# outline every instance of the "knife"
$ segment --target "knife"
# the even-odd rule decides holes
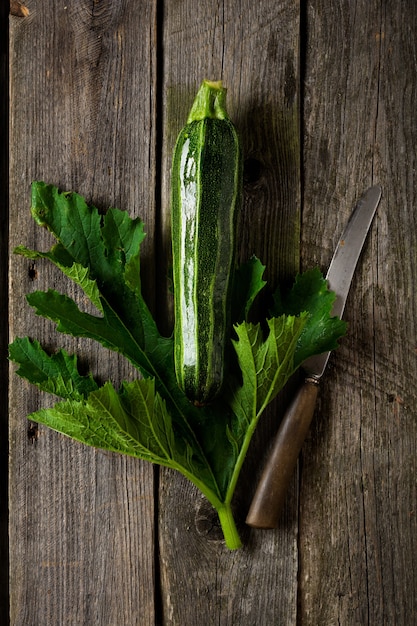
[[[319,382],[325,370],[330,354],[326,352],[309,358],[302,365],[305,375],[304,381],[294,398],[282,420],[249,510],[246,521],[249,526],[262,529],[275,528],[278,524],[280,514],[289,484],[294,472],[299,454],[312,421],[319,389]],[[350,286],[357,263],[381,197],[382,191],[380,186],[376,185],[368,189],[358,202],[349,219],[345,229],[338,243],[326,276],[330,289],[335,292],[336,296],[331,315],[342,317]]]

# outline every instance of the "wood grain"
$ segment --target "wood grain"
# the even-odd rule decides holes
[[[0,438],[0,582],[0,614],[7,615],[9,610],[8,591],[9,586],[8,565],[8,463],[8,372],[7,355],[8,333],[8,284],[7,280],[8,268],[8,128],[8,92],[7,88],[9,75],[8,60],[8,6],[4,3],[0,7],[0,84],[1,88],[0,97],[0,184],[3,200],[0,212],[0,390],[0,427],[2,434]]]
[[[417,370],[416,355],[416,300],[413,287],[416,283],[415,147],[416,43],[417,10],[414,4],[407,3],[407,11],[399,11],[397,3],[357,2],[330,6],[327,2],[309,2],[305,103],[303,263],[327,266],[334,240],[338,236],[356,196],[370,183],[381,183],[384,197],[353,284],[346,311],[350,331],[340,350],[335,354],[323,388],[320,408],[303,460],[300,529],[300,624],[407,624],[415,622],[417,581],[413,556],[416,552],[416,450],[417,422],[415,418]]]
[[[154,293],[153,235],[155,215],[154,199],[155,161],[155,6],[151,2],[138,12],[136,2],[65,3],[32,1],[28,18],[12,17],[10,29],[11,103],[10,202],[11,250],[18,244],[45,250],[52,243],[47,233],[35,227],[30,217],[30,181],[41,178],[64,189],[74,189],[103,209],[114,205],[144,219],[149,235],[145,248],[144,281],[148,295]],[[153,550],[154,523],[153,467],[129,459],[89,449],[28,422],[25,415],[50,402],[12,374],[10,400],[10,554],[11,623],[34,626],[41,624],[151,624],[155,622],[154,599],[155,564]],[[10,336],[30,334],[52,349],[63,346],[80,354],[82,364],[104,379],[110,378],[116,384],[133,373],[121,359],[90,342],[73,340],[56,334],[53,325],[36,318],[25,302],[24,295],[31,290],[53,287],[78,297],[70,285],[45,262],[36,263],[36,278],[27,260],[12,256],[10,262]]]
[[[178,131],[184,123],[193,98],[202,79],[223,80],[228,90],[228,110],[242,137],[245,163],[245,194],[239,227],[240,259],[246,260],[255,253],[267,267],[267,277],[273,284],[293,278],[299,262],[300,152],[298,127],[299,67],[298,49],[299,9],[297,2],[230,2],[214,3],[184,1],[164,4],[164,57],[163,92],[165,96],[163,126],[163,208],[161,237],[165,244],[164,259],[169,259],[169,176],[172,150]],[[266,415],[242,473],[235,499],[236,514],[245,544],[242,550],[231,554],[224,546],[215,514],[198,493],[176,474],[162,470],[160,482],[160,545],[163,611],[166,624],[294,624],[296,617],[297,589],[297,527],[296,498],[290,495],[282,526],[276,533],[265,534],[248,531],[243,524],[255,484],[254,477],[261,467],[262,454],[276,422],[278,409],[274,406],[274,412]]]
[[[53,287],[77,298],[76,290],[45,262],[32,267],[28,261],[10,254],[8,294],[6,288],[7,221],[11,250],[19,244],[46,250],[52,240],[30,219],[30,181],[38,178],[81,193],[102,209],[114,205],[144,219],[147,233],[142,269],[145,293],[162,329],[171,331],[169,187],[173,144],[202,78],[222,79],[228,89],[229,111],[242,136],[245,160],[245,190],[239,230],[240,260],[254,253],[266,264],[270,283],[289,282],[298,266],[327,268],[336,242],[359,194],[373,182],[383,185],[383,199],[362,256],[345,311],[350,332],[329,362],[314,422],[277,531],[252,531],[243,523],[270,438],[292,390],[281,396],[260,424],[241,475],[234,504],[245,547],[231,554],[224,546],[215,513],[195,489],[178,474],[120,456],[86,448],[26,419],[27,414],[53,401],[16,377],[11,366],[9,404],[2,395],[1,420],[9,410],[9,497],[10,581],[7,573],[6,480],[2,481],[0,520],[0,611],[7,614],[7,583],[10,591],[10,622],[13,626],[68,625],[185,626],[202,625],[258,626],[413,625],[417,611],[417,575],[413,560],[417,550],[417,359],[417,304],[416,143],[417,9],[414,2],[355,0],[351,2],[247,0],[215,2],[184,0],[138,2],[27,0],[27,16],[10,15],[9,73],[5,21],[0,20],[0,80],[10,80],[9,177],[4,154],[0,155],[0,181],[10,180],[9,217],[0,210],[0,307],[9,299],[9,337],[31,335],[51,349],[63,346],[79,354],[82,365],[117,383],[134,374],[124,361],[91,343],[57,335],[52,324],[35,317],[23,298],[29,291]],[[1,381],[6,380],[6,315],[0,316]],[[0,139],[7,138],[5,89],[0,102]],[[0,443],[0,473],[6,474],[6,443]]]

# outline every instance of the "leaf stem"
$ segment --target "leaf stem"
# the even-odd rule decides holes
[[[242,443],[229,483],[226,494],[225,501],[226,505],[230,505],[239,477],[251,440],[260,417],[261,413],[258,413],[250,422]]]
[[[218,514],[226,545],[230,550],[235,550],[241,547],[242,545],[238,531],[235,522],[230,504],[225,504],[222,506],[217,508],[217,512]]]

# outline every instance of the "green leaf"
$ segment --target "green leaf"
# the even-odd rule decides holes
[[[139,256],[141,243],[144,237],[143,224],[139,219],[132,220],[126,212],[111,208],[103,218],[94,206],[88,206],[83,198],[75,193],[60,193],[57,188],[42,182],[34,182],[32,186],[32,215],[39,224],[48,228],[58,241],[48,252],[31,251],[21,246],[15,251],[26,256],[47,258],[81,286],[102,315],[96,316],[81,311],[72,299],[53,290],[46,292],[34,292],[28,296],[29,303],[35,308],[37,313],[56,322],[58,330],[75,336],[89,337],[101,342],[104,346],[122,353],[146,376],[156,376],[154,359],[164,361],[172,348],[170,340],[161,337],[140,291]]]
[[[275,292],[273,317],[259,324],[247,322],[255,300],[265,285],[263,278],[264,266],[254,257],[238,269],[235,276],[232,317],[237,322],[235,340],[230,343],[229,356],[235,355],[238,365],[236,376],[232,368],[222,394],[213,404],[198,408],[190,403],[176,382],[173,353],[173,338],[161,336],[141,293],[140,268],[140,246],[144,237],[142,222],[117,209],[110,209],[103,216],[80,196],[70,192],[62,193],[52,186],[36,181],[32,187],[32,214],[37,223],[48,228],[58,241],[48,252],[37,252],[20,245],[15,251],[25,257],[48,259],[80,287],[97,309],[97,315],[82,311],[73,299],[55,290],[35,291],[26,297],[37,313],[55,322],[60,332],[96,340],[105,347],[122,353],[146,378],[123,384],[117,392],[110,381],[98,389],[93,377],[79,374],[76,358],[61,350],[49,356],[38,343],[27,338],[15,340],[10,347],[10,358],[20,366],[17,373],[43,390],[62,397],[65,401],[32,414],[31,418],[86,444],[148,460],[180,471],[202,491],[217,510],[229,546],[238,548],[239,542],[230,507],[240,471],[259,417],[303,360],[312,354],[333,348],[346,328],[342,321],[330,317],[333,297],[318,269],[298,276],[291,292],[284,297]]]
[[[237,457],[225,501],[230,501],[253,434],[260,417],[266,407],[278,394],[295,370],[294,361],[298,341],[307,320],[307,314],[297,316],[283,316],[267,320],[268,331],[266,337],[260,324],[250,324],[245,322],[235,327],[238,339],[233,342],[242,374],[243,384],[230,384],[228,397],[234,417],[227,431],[228,438],[235,451]]]
[[[256,256],[252,256],[248,261],[240,266],[236,271],[234,277],[234,281],[232,303],[233,308],[232,317],[234,323],[240,323],[248,320],[250,310],[257,296],[265,286],[267,282],[263,278],[265,267]]]
[[[297,315],[302,311],[308,312],[308,318],[298,344],[295,359],[295,367],[301,365],[304,360],[313,355],[329,351],[337,348],[339,339],[346,334],[347,323],[337,317],[330,316],[336,295],[330,290],[318,267],[298,275],[291,290],[283,296],[278,289],[274,295],[274,315]]]
[[[106,249],[109,255],[114,255],[114,251],[124,250],[124,274],[125,282],[137,296],[141,297],[140,266],[140,246],[145,236],[143,228],[143,223],[139,220],[132,220],[127,213],[114,209],[110,209],[105,215],[102,233]]]
[[[91,392],[97,389],[97,385],[91,375],[81,376],[78,370],[76,355],[70,355],[64,350],[59,350],[56,354],[48,355],[37,341],[30,341],[28,337],[16,339],[9,347],[9,358],[20,366],[16,373],[43,391],[48,392],[63,398],[77,400],[87,396]]]
[[[107,302],[103,302],[103,316],[97,316],[81,311],[76,303],[69,297],[51,289],[45,292],[37,291],[27,294],[27,301],[34,308],[36,313],[57,323],[57,331],[78,337],[85,337],[93,339],[99,342],[105,347],[124,354],[129,360],[145,374],[149,376],[153,374],[152,366],[145,357],[140,345],[142,328],[133,326],[129,328],[124,324],[122,319],[108,306]]]
[[[104,298],[122,323],[129,329],[133,329],[133,333],[141,346],[145,344],[145,337],[157,337],[156,325],[140,293],[139,255],[141,243],[144,237],[143,224],[139,218],[131,219],[126,212],[111,208],[105,216],[101,216],[93,205],[89,206],[81,196],[72,192],[60,192],[56,187],[35,181],[32,185],[32,215],[38,224],[49,229],[58,241],[58,245],[53,246],[48,253],[42,253],[59,267],[70,267],[74,264],[88,270],[88,278],[95,283],[101,295],[101,302]],[[93,301],[97,302],[97,292]]]
[[[214,429],[216,436],[208,435],[206,416],[211,410],[199,410],[191,404],[176,383],[173,355],[173,339],[161,336],[141,294],[139,272],[139,249],[144,235],[141,220],[131,220],[126,213],[111,208],[103,218],[93,206],[88,206],[79,195],[71,193],[60,193],[57,189],[42,183],[33,183],[32,211],[37,222],[48,227],[58,240],[58,244],[52,247],[46,257],[59,266],[68,266],[72,263],[85,264],[99,291],[102,315],[98,316],[83,312],[71,298],[54,290],[32,292],[27,297],[29,304],[35,308],[36,313],[56,322],[58,331],[79,337],[87,337],[98,341],[107,348],[120,352],[134,364],[145,377],[154,379],[157,392],[167,404],[176,436],[192,442],[192,448],[202,461],[204,468],[200,473],[208,475],[207,484],[219,500],[222,496],[222,484],[226,484],[231,461],[226,464],[227,470],[221,468],[212,449],[220,450],[223,458],[225,445],[230,448],[225,433],[224,416],[216,417],[218,424]],[[206,456],[204,447],[206,440],[210,442]]]
[[[58,244],[52,247],[50,252],[43,253],[35,250],[31,250],[23,246],[19,246],[13,251],[17,254],[33,260],[40,258],[47,259],[51,261],[67,276],[75,283],[79,285],[92,303],[102,313],[102,306],[100,298],[100,294],[96,281],[89,278],[89,269],[76,262],[72,262],[71,256],[67,256],[64,248]]]
[[[102,387],[90,393],[87,398],[60,402],[51,408],[42,409],[29,415],[32,420],[45,425],[84,444],[150,461],[180,471],[199,487],[214,504],[220,504],[216,494],[211,487],[212,478],[203,458],[202,460],[192,441],[177,435],[165,402],[156,391],[153,379],[142,379],[123,384],[118,393],[109,381]]]
[[[273,400],[295,370],[294,361],[298,340],[306,323],[307,315],[303,314],[298,317],[292,316],[283,316],[267,320],[268,330],[266,338],[260,324],[250,324],[245,322],[235,327],[239,339],[233,342],[243,379],[243,385],[235,389],[232,404],[235,415],[244,416],[248,422],[261,413],[269,402]]]

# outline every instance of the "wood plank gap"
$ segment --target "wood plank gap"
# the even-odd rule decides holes
[[[381,91],[381,81],[382,59],[383,50],[382,49],[384,34],[384,26],[385,16],[381,14],[379,26],[379,33],[377,42],[378,44],[378,56],[377,77],[376,84],[377,82],[376,105],[374,131],[374,146],[377,146],[378,138],[379,110]],[[371,166],[371,176],[372,184],[378,184],[379,180],[375,180],[375,171],[378,167],[375,163],[375,155],[373,155]],[[384,7],[381,3],[381,12],[384,11]]]
[[[308,45],[308,16],[307,3],[300,1],[299,8],[299,76],[299,147],[300,153],[299,166],[300,188],[300,238],[299,242],[300,250],[303,237],[303,226],[304,204],[305,200],[304,193],[305,172],[304,153],[304,141],[305,137],[304,116],[306,66]],[[300,537],[300,521],[302,513],[300,496],[303,467],[303,456],[301,451],[299,462],[298,470],[297,533],[297,567],[296,614],[295,616],[296,626],[302,626],[302,617],[301,604],[302,600],[301,588],[302,564],[301,553],[302,547]],[[300,258],[300,271],[306,270],[305,269]]]
[[[164,16],[164,0],[155,0],[156,4],[154,32],[156,33],[156,73],[155,120],[156,127],[155,132],[155,194],[154,198],[155,214],[155,287],[154,292],[155,296],[155,318],[159,329],[164,330],[165,307],[161,305],[161,294],[166,291],[160,287],[165,285],[162,269],[166,265],[162,262],[164,245],[161,245],[162,229],[162,170],[161,166],[163,149],[163,108],[164,104],[163,89],[163,38]],[[154,542],[153,546],[154,554],[154,612],[155,626],[163,626],[163,597],[161,577],[160,556],[159,515],[160,467],[155,465],[153,469],[154,487]]]
[[[159,466],[154,465],[153,471],[154,503],[154,575],[154,608],[155,626],[163,626],[163,596],[161,580],[160,554],[159,535],[159,499],[160,477],[160,471]]]
[[[304,143],[305,135],[304,116],[305,94],[306,67],[308,40],[308,14],[306,2],[300,2],[299,33],[299,102],[299,138],[300,160],[299,172],[300,182],[300,247],[303,237],[303,233],[304,193],[305,170],[304,155]],[[303,271],[304,269],[300,259],[300,270]]]
[[[164,74],[163,45],[164,11],[164,4],[163,0],[156,0],[156,23],[155,27],[156,39],[156,95],[155,100],[156,104],[155,119],[156,126],[155,139],[156,143],[155,152],[156,165],[155,166],[155,262],[156,266],[155,273],[155,317],[159,329],[164,332],[165,321],[166,317],[164,288],[165,284],[166,263],[163,258],[164,254],[162,217],[163,212],[162,175],[163,136],[164,94],[163,78]]]
[[[9,195],[8,157],[9,135],[8,129],[9,117],[8,113],[9,105],[9,50],[8,21],[8,3],[2,3],[0,7],[0,40],[1,44],[0,59],[0,83],[2,87],[0,101],[0,182],[2,191],[3,207],[0,216],[0,298],[2,315],[0,315],[0,374],[1,386],[0,415],[0,428],[3,434],[0,440],[0,592],[0,614],[4,616],[5,623],[9,623],[9,559],[8,524],[8,439],[5,435],[8,431],[8,364],[7,360],[8,342],[8,318],[7,314],[8,304],[8,231],[9,227],[8,216]]]

